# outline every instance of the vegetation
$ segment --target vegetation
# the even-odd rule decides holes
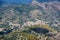
[[[13,32],[7,35],[2,39],[5,40],[13,40],[22,39],[33,40],[37,40],[36,36],[33,34],[26,33],[18,31],[14,31],[16,32]]]

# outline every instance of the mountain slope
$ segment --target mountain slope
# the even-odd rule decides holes
[[[40,3],[36,1],[33,1],[30,5],[26,4],[20,5],[12,5],[4,6],[0,8],[0,13],[2,14],[3,12],[3,16],[2,17],[4,18],[1,19],[3,23],[4,22],[11,21],[12,22],[16,20],[16,21],[21,24],[23,24],[28,21],[36,21],[36,19],[38,19],[46,22],[49,26],[54,27],[59,27],[60,21],[60,6],[59,2],[51,2],[47,3],[47,2]],[[19,19],[17,20],[15,19]],[[56,24],[56,25],[55,26],[55,24]]]

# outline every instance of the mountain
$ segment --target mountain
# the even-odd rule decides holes
[[[32,1],[32,3],[28,5],[29,4],[16,5],[17,4],[13,5],[4,6],[0,8],[0,13],[2,14],[3,12],[3,17],[2,15],[3,19],[2,17],[2,22],[8,21],[12,21],[12,22],[17,19],[20,20],[18,22],[22,24],[23,24],[28,21],[36,21],[36,19],[38,19],[46,22],[49,26],[54,27],[58,27],[60,23],[60,3],[59,5],[60,2],[52,2],[46,3],[48,2],[44,3],[46,2],[40,3],[36,1]]]
[[[28,4],[32,2],[32,0],[26,0],[28,1],[24,0],[0,0],[1,1],[5,2],[9,4]]]
[[[40,2],[40,0],[38,1],[38,0],[33,0],[30,4],[20,4],[18,1],[17,3],[14,2],[10,2],[12,0],[8,1],[9,2],[6,1],[4,0],[1,2],[1,6],[0,6],[0,28],[4,28],[4,30],[1,29],[2,32],[6,32],[4,31],[5,30],[7,29],[8,30],[9,29],[10,30],[10,29],[13,29],[13,31],[7,35],[6,36],[4,36],[6,34],[0,36],[0,39],[3,39],[3,40],[9,40],[10,38],[11,40],[22,40],[23,39],[24,40],[24,39],[27,39],[27,40],[40,40],[41,39],[41,40],[50,40],[51,39],[51,40],[60,40],[59,36],[60,36],[60,2],[56,0],[55,2],[54,0],[51,0],[52,1],[46,2],[47,0],[41,0],[41,1],[45,1],[45,2]],[[12,4],[8,4],[8,2]],[[7,2],[6,4],[5,2]],[[14,3],[13,5],[12,3]],[[4,4],[3,6],[2,4]],[[4,3],[3,2],[4,1]],[[24,2],[23,2],[24,3]],[[29,3],[29,2],[28,3]],[[17,3],[18,3],[18,4]],[[43,31],[43,32],[42,32]]]
[[[37,0],[35,1],[42,2],[49,2],[58,1],[60,0]]]

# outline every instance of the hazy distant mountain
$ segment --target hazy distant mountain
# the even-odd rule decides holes
[[[0,0],[0,1],[4,1],[1,3],[5,2],[9,4],[27,4],[32,2],[32,0],[26,0],[28,1],[24,0]]]
[[[37,0],[35,1],[42,2],[49,2],[58,1],[60,0]]]
[[[54,1],[56,2],[52,2],[46,3],[48,2],[43,2],[41,3],[36,1],[32,1],[32,3],[30,4],[16,5],[17,4],[13,5],[9,5],[7,6],[5,5],[0,8],[0,13],[3,15],[0,17],[2,17],[1,21],[4,22],[11,21],[12,22],[16,20],[17,22],[23,25],[25,22],[30,21],[35,21],[37,19],[47,22],[48,25],[52,27],[55,27],[56,29],[60,30],[59,27],[60,29],[59,25],[60,27],[60,2]],[[2,14],[2,13],[3,13],[4,14]],[[56,28],[56,27],[57,27],[58,28]]]
[[[26,38],[28,40],[41,40],[39,39],[44,40],[60,40],[59,35],[60,37],[60,2],[56,0],[33,0],[32,2],[30,1],[31,2],[26,1],[27,4],[25,4],[24,0],[22,3],[22,0],[18,2],[18,0],[14,1],[10,0],[6,1],[8,0],[0,0],[0,34],[3,32],[4,35],[7,33],[5,31],[9,32],[10,28],[11,29],[15,30],[13,31],[7,35],[5,36],[1,36],[0,35],[0,40],[2,38],[4,40],[10,40],[8,39],[15,40],[22,40],[23,39],[24,40],[26,36]]]

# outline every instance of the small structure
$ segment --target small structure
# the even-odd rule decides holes
[[[34,22],[30,21],[29,21],[25,23],[24,22],[24,26],[29,26],[34,25]]]
[[[21,28],[20,24],[19,24],[15,22],[9,22],[9,24],[11,27],[11,29],[17,28]]]
[[[0,31],[3,31],[4,29],[5,28],[0,28]]]

